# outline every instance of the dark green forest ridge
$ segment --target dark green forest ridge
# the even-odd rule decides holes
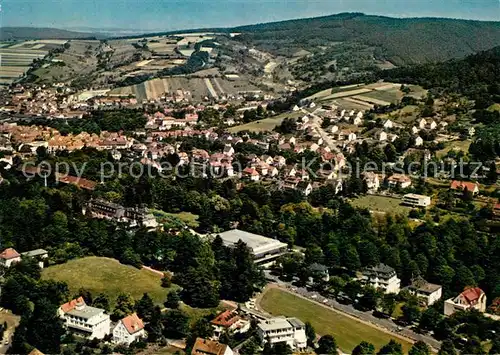
[[[453,58],[463,57],[472,53],[492,48],[500,45],[500,22],[489,22],[453,19],[435,18],[407,18],[403,19],[368,15],[357,13],[346,13],[329,16],[236,27],[231,30],[244,33],[245,40],[271,50],[295,49],[302,48],[306,49],[338,42],[352,41],[367,45],[376,47],[375,54],[380,59],[386,59],[397,65],[435,61],[441,61]]]

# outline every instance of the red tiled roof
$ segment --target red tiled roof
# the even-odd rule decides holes
[[[465,290],[461,293],[461,295],[467,302],[471,304],[476,303],[479,299],[484,293],[485,292],[481,289],[477,287],[473,288],[469,288]]]
[[[465,190],[463,189],[467,188],[467,190],[471,192],[475,190],[477,186],[477,184],[472,182],[468,182],[460,181],[453,180],[450,185],[450,188],[453,190]]]
[[[243,170],[244,175],[245,174],[246,174],[254,176],[259,175],[259,174],[254,168],[248,167]]]
[[[144,329],[144,324],[142,320],[138,317],[136,313],[134,313],[122,319],[121,320],[121,321],[129,333],[129,334],[133,334],[143,329]]]
[[[218,342],[201,338],[197,338],[190,355],[222,355],[226,352],[227,345],[219,343]]]
[[[20,255],[15,249],[11,248],[7,248],[1,253],[0,254],[0,258],[3,259],[7,260],[12,259],[19,257],[20,257]]]
[[[74,309],[77,305],[82,303],[85,304],[83,297],[79,297],[76,299],[74,299],[60,306],[61,310],[65,313],[66,313]]]
[[[226,310],[220,314],[214,319],[210,322],[215,325],[219,325],[225,327],[229,327],[240,319],[240,317],[232,311],[230,310]]]
[[[68,175],[69,176],[62,176],[58,178],[58,181],[63,183],[76,185],[77,186],[83,189],[90,190],[94,190],[97,185],[97,183],[93,181],[86,179]]]

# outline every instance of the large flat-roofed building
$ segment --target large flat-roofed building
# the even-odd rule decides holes
[[[286,343],[293,350],[304,350],[307,346],[307,337],[305,333],[305,324],[297,318],[276,317],[259,322],[257,326],[257,334],[263,344],[269,342],[273,345],[280,343]]]
[[[218,234],[222,239],[225,246],[232,247],[240,240],[244,242],[253,252],[255,263],[260,264],[269,264],[275,261],[275,259],[284,254],[287,250],[287,244],[283,243],[278,240],[247,232],[236,229],[227,231]]]
[[[416,194],[405,194],[402,200],[403,204],[409,205],[415,207],[426,207],[430,206],[431,202],[431,198],[428,196]]]

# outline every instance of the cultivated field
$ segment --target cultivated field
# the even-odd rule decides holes
[[[72,294],[76,293],[81,288],[88,289],[94,296],[102,292],[109,296],[112,303],[119,293],[130,293],[135,299],[139,299],[146,292],[149,294],[155,303],[160,304],[164,302],[169,290],[161,287],[161,275],[145,269],[140,270],[128,265],[120,264],[117,260],[103,257],[86,257],[84,258],[72,260],[66,263],[49,267],[43,270],[42,275],[42,279],[50,279],[66,282]]]
[[[139,100],[150,99],[155,99],[165,95],[174,93],[178,90],[186,92],[187,99],[201,99],[214,97],[218,97],[226,95],[235,95],[241,92],[259,90],[243,78],[236,80],[229,80],[221,78],[200,78],[180,76],[171,77],[152,79],[136,85],[113,89],[108,95],[135,95]]]
[[[401,84],[381,82],[366,85],[362,84],[352,85],[323,90],[307,98],[320,103],[333,103],[343,107],[343,108],[364,110],[372,108],[375,105],[387,105],[398,102],[404,95],[400,90]],[[421,87],[410,85],[411,92],[410,96],[420,97],[426,93]]]
[[[330,334],[334,336],[340,349],[345,353],[351,353],[354,347],[362,341],[367,341],[371,343],[378,349],[393,339],[402,344],[404,352],[407,353],[411,345],[410,343],[370,326],[350,317],[326,308],[313,302],[306,300],[284,291],[272,288],[265,293],[260,303],[262,308],[273,315],[282,315],[286,316],[297,317],[304,322],[309,321],[319,335]]]
[[[49,50],[63,45],[66,41],[45,40],[43,41],[26,41],[15,43],[3,43],[0,49],[0,84],[8,85],[28,71],[29,68],[35,59],[42,59],[48,54]]]
[[[401,201],[399,198],[395,198],[386,196],[370,195],[366,195],[358,198],[352,201],[352,205],[356,207],[362,208],[366,208],[371,211],[389,213],[403,214],[407,214],[412,208],[402,205],[401,206]]]
[[[297,118],[305,115],[301,112],[294,112],[292,113],[286,113],[276,116],[236,126],[229,128],[228,131],[234,133],[247,130],[254,132],[260,132],[271,131],[277,126],[286,118]]]

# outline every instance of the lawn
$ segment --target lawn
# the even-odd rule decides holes
[[[198,220],[199,216],[195,214],[188,212],[172,213],[168,213],[161,210],[153,209],[149,211],[151,211],[156,218],[159,223],[170,223],[174,220],[177,220],[185,224],[191,228],[197,228],[199,225]]]
[[[340,349],[344,352],[351,353],[354,347],[362,341],[367,341],[371,343],[378,349],[393,339],[402,344],[404,352],[407,353],[411,345],[410,343],[398,338],[351,318],[325,308],[313,302],[301,298],[282,290],[276,289],[269,289],[264,295],[260,303],[263,309],[274,315],[280,315],[297,317],[304,322],[309,321],[319,335],[330,334],[334,336]]]
[[[151,271],[144,269],[140,270],[128,265],[120,264],[117,260],[103,257],[87,257],[79,259],[71,260],[67,263],[49,267],[43,270],[42,275],[42,279],[50,279],[66,282],[72,295],[82,288],[88,289],[95,296],[102,292],[109,296],[111,302],[113,303],[119,293],[130,293],[134,299],[139,299],[146,291],[156,304],[162,304],[166,298],[169,289],[161,287],[161,276]]]
[[[277,126],[286,118],[297,118],[306,115],[302,112],[298,111],[299,112],[286,113],[272,117],[267,118],[236,126],[229,128],[228,131],[232,133],[235,133],[247,130],[254,132],[260,132],[271,131]]]
[[[412,208],[405,206],[401,205],[401,200],[397,198],[383,196],[369,195],[365,195],[353,200],[351,204],[356,207],[369,209],[371,211],[376,211],[381,212],[403,214],[407,214]]]
[[[453,150],[458,151],[462,151],[466,153],[467,153],[471,144],[471,140],[466,140],[462,141],[453,141],[446,144],[445,148],[436,152],[436,156],[439,158],[446,156],[448,152]]]

